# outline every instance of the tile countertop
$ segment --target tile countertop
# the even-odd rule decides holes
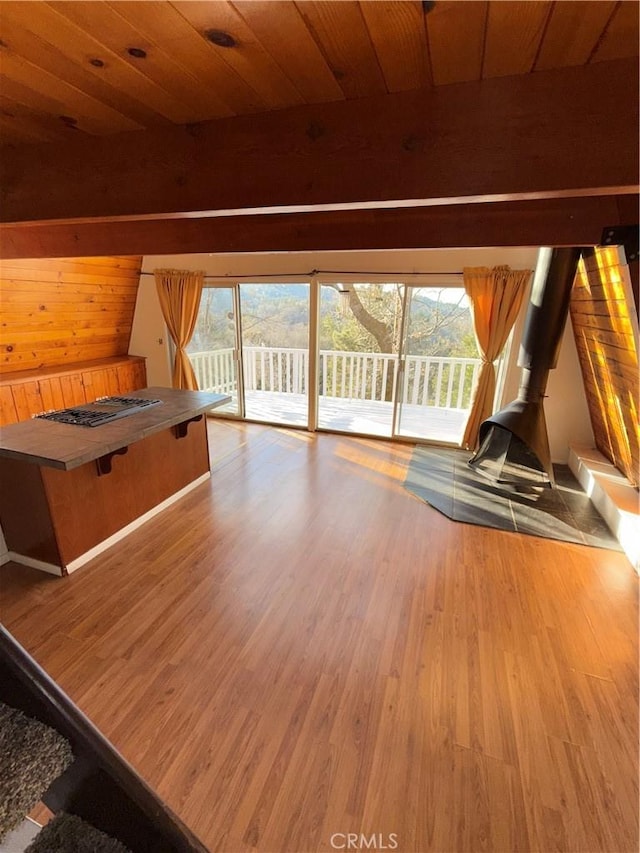
[[[129,393],[125,396],[162,400],[161,404],[93,428],[64,424],[36,418],[3,427],[0,433],[0,456],[47,467],[69,470],[127,446],[157,432],[162,431],[230,401],[230,397],[222,394],[157,387],[152,387]]]

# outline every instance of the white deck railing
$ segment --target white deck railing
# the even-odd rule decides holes
[[[391,401],[395,392],[398,375],[397,357],[391,354],[334,351],[320,351],[320,395],[338,398],[377,401]],[[406,356],[405,361],[403,400],[409,404],[447,408],[468,409],[481,363],[479,358],[454,358],[430,356]],[[306,394],[308,382],[308,350],[295,348],[245,347],[243,353],[245,391],[258,391]],[[236,371],[232,349],[217,350],[189,354],[201,389],[221,393],[232,393],[237,390]]]

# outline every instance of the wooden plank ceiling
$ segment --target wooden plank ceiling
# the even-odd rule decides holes
[[[83,134],[104,135],[269,111],[301,104],[315,104],[590,63],[628,57],[638,54],[638,2],[573,2],[418,2],[414,0],[342,0],[331,2],[276,0],[149,1],[7,2],[0,3],[0,52],[3,80],[0,90],[0,143],[14,145],[60,141]]]

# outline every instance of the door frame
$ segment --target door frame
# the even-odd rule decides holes
[[[405,388],[405,339],[407,331],[408,309],[410,302],[409,294],[411,287],[406,281],[402,283],[403,291],[401,325],[398,345],[397,364],[397,372],[393,403],[393,410],[391,430],[391,438],[395,440],[399,438],[398,428],[400,420]]]
[[[242,354],[241,338],[242,326],[239,290],[239,282],[234,279],[212,279],[204,285],[204,289],[226,289],[231,291],[232,307],[234,318],[234,329],[235,345],[233,349],[233,360],[235,364],[238,403],[237,412],[221,411],[210,412],[211,414],[223,419],[245,420],[244,376]]]

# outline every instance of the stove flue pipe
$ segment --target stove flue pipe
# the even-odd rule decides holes
[[[570,298],[579,260],[583,250],[577,247],[552,249],[545,278],[535,279],[525,321],[525,327],[519,352],[518,365],[523,371],[517,399],[482,423],[479,433],[480,448],[469,463],[473,465],[481,462],[488,449],[484,439],[490,439],[491,427],[497,427],[510,432],[531,450],[553,485],[554,479],[543,404],[550,369],[555,368],[569,309]]]
[[[563,333],[568,315],[571,293],[582,248],[553,248],[545,280],[534,282],[529,304],[517,363],[523,370],[518,399],[534,402],[544,399],[550,369],[556,368]]]

